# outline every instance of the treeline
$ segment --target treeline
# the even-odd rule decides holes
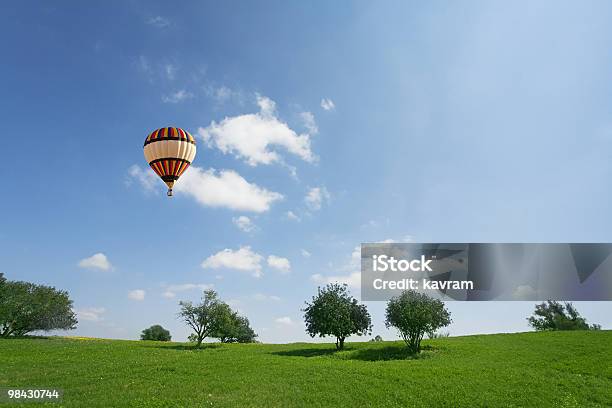
[[[70,330],[75,328],[78,322],[68,292],[49,286],[20,281],[9,281],[0,272],[0,337],[21,336],[37,331]],[[351,295],[347,285],[329,284],[319,289],[303,309],[306,332],[312,337],[334,337],[337,350],[342,350],[347,337],[369,335],[372,331],[372,320],[367,308]],[[223,343],[255,343],[258,336],[250,325],[248,318],[241,315],[220,298],[215,290],[205,290],[200,302],[180,301],[178,316],[191,330],[189,340],[199,348],[206,339],[216,339]],[[452,322],[450,313],[442,301],[415,291],[405,291],[389,300],[385,312],[385,324],[387,328],[395,328],[411,352],[418,353],[421,349],[421,342],[425,335],[431,338],[444,336],[436,331]],[[533,315],[527,318],[528,324],[537,331],[572,330],[601,330],[601,325],[587,323],[571,302],[560,303],[550,300],[536,305]],[[143,330],[140,337],[144,340],[171,341],[170,332],[158,324]],[[376,336],[376,341],[382,341],[381,336]]]
[[[311,302],[306,302],[306,307],[303,309],[306,331],[311,337],[317,336],[321,337],[332,336],[336,338],[336,350],[342,350],[347,337],[353,335],[361,336],[371,334],[372,325],[371,318],[366,306],[358,302],[348,291],[348,286],[334,283],[318,289],[318,293],[312,298]],[[449,311],[445,307],[443,302],[416,291],[405,291],[400,295],[393,298],[387,303],[385,318],[386,327],[395,327],[411,353],[419,353],[421,349],[421,341],[426,334],[433,337],[437,330],[448,325],[452,322]]]

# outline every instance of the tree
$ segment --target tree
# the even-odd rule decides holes
[[[361,335],[365,335],[370,333],[372,327],[371,318],[365,305],[360,305],[355,298],[350,295],[347,285],[333,284],[329,284],[322,289],[319,286],[317,295],[313,297],[311,303],[306,302],[306,306],[303,310],[307,333],[312,337],[316,335],[323,337],[330,335],[336,337],[336,350],[343,350],[345,338],[354,334]]]
[[[235,333],[235,337],[234,338],[236,342],[241,343],[252,343],[256,342],[256,338],[259,336],[255,332],[250,326],[250,322],[249,322],[248,318],[242,316],[238,316],[237,321],[237,329]]]
[[[391,298],[387,304],[386,313],[386,319],[385,323],[388,328],[392,326],[398,329],[402,338],[412,353],[419,353],[421,349],[420,345],[423,337],[426,333],[433,333],[439,328],[447,326],[451,323],[450,313],[446,310],[442,301],[414,291],[404,291],[401,295]]]
[[[195,331],[190,336],[190,341],[196,342],[198,348],[206,337],[212,337],[213,334],[217,334],[223,326],[228,324],[229,319],[231,319],[231,310],[228,305],[221,301],[213,289],[204,291],[201,303],[196,305],[192,304],[192,302],[184,301],[179,302],[181,309],[178,315],[188,325]]]
[[[383,340],[383,339],[380,335],[376,335],[374,338],[370,339],[370,342],[382,342]]]
[[[229,315],[229,319],[224,319],[222,323],[215,334],[211,334],[211,337],[219,338],[220,341],[224,343],[250,343],[255,342],[257,335],[251,327],[248,318],[239,315],[237,312],[231,311]]]
[[[549,301],[536,305],[535,310],[533,315],[527,319],[530,326],[537,331],[554,330],[598,330],[602,327],[596,324],[590,325],[586,322],[586,319],[581,316],[571,302],[560,303],[555,301],[547,300]]]
[[[72,303],[67,292],[58,290],[53,287],[18,281],[8,281],[1,275],[0,280],[0,336],[7,337],[12,335],[21,336],[34,331],[48,331],[56,329],[70,330],[75,328],[77,323],[76,316],[72,309]]]
[[[143,330],[141,336],[141,340],[165,341],[171,341],[171,336],[169,331],[165,329],[160,325],[155,325]]]

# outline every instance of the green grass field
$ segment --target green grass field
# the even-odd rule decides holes
[[[612,331],[594,332],[560,332],[487,335],[446,338],[424,341],[426,349],[419,358],[413,359],[406,355],[401,342],[365,343],[348,343],[346,351],[334,352],[333,345],[303,343],[280,345],[252,344],[211,344],[200,350],[194,350],[181,343],[54,338],[0,340],[0,387],[52,387],[65,389],[62,403],[46,403],[55,406],[78,407],[292,407],[315,406],[352,407],[462,406],[515,407],[571,407],[610,406],[612,402]],[[18,406],[41,406],[37,403]]]

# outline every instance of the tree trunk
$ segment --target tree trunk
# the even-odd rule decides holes
[[[336,349],[338,350],[342,350],[344,346],[345,337],[337,337],[336,344]]]

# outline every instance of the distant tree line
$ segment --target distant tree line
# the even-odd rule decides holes
[[[49,286],[20,281],[9,281],[0,272],[0,337],[21,336],[37,331],[66,330],[75,329],[78,322],[68,292]],[[342,350],[348,337],[354,335],[371,335],[372,327],[371,317],[365,305],[359,303],[350,293],[347,286],[334,283],[319,289],[310,302],[306,302],[303,310],[306,332],[312,337],[334,336],[337,350]],[[200,347],[206,338],[217,339],[223,343],[255,343],[258,336],[252,328],[248,319],[232,309],[226,302],[222,301],[214,290],[205,290],[199,303],[184,301],[179,302],[180,310],[177,316],[193,330],[188,339]],[[431,338],[447,337],[449,333],[439,333],[438,329],[448,326],[452,322],[450,314],[442,301],[415,291],[405,291],[398,296],[391,298],[387,304],[385,315],[385,326],[396,328],[410,351],[418,354],[421,350],[421,342],[425,335]],[[563,303],[550,300],[537,305],[533,314],[526,320],[537,331],[572,330],[601,330],[601,325],[587,323],[570,301]],[[171,341],[171,333],[160,325],[154,325],[142,331],[141,340]],[[382,341],[382,337],[377,336],[371,341]]]

